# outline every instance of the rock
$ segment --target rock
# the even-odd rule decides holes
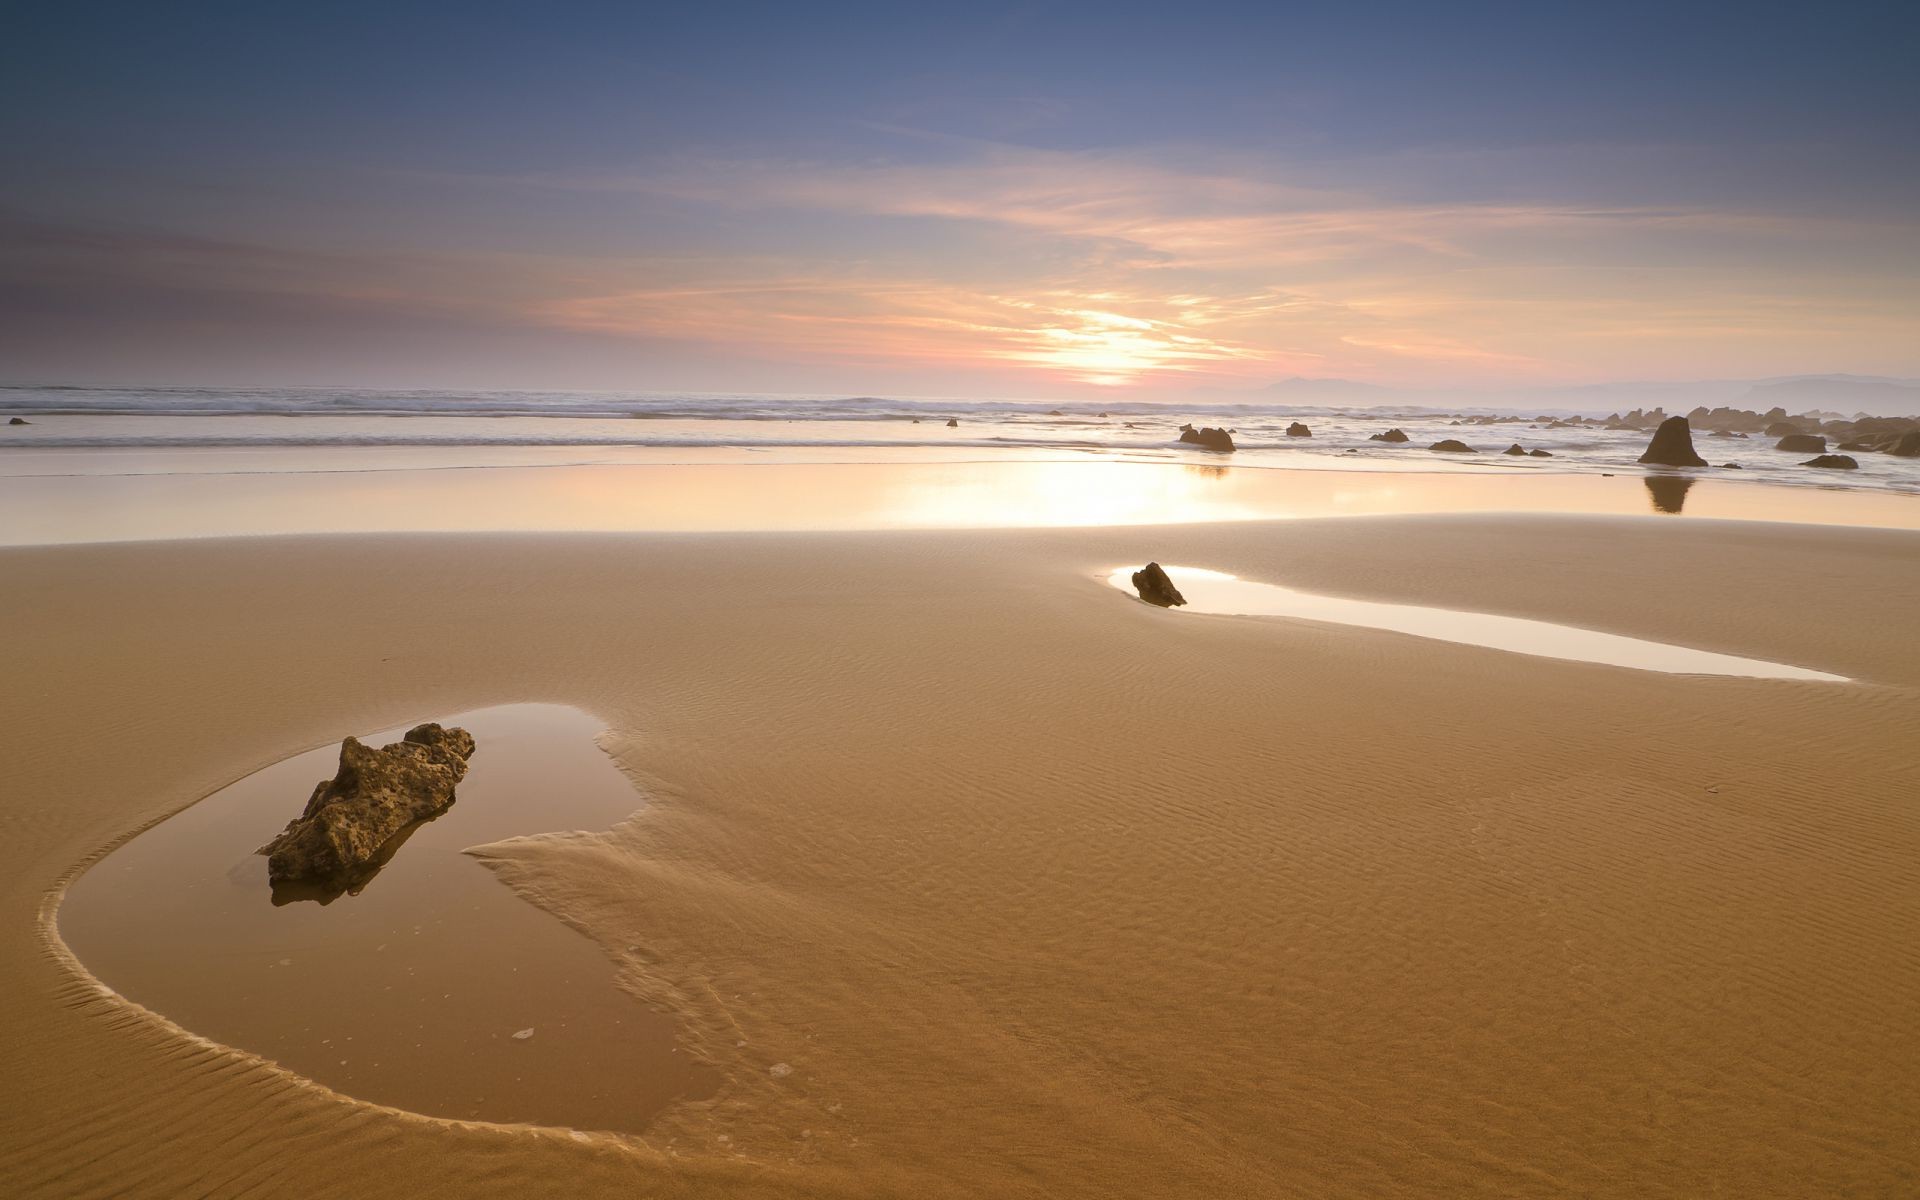
[[[1840,454],[1822,454],[1815,458],[1802,463],[1799,465],[1810,467],[1829,469],[1852,470],[1857,469],[1859,464],[1852,456]]]
[[[1501,453],[1508,456],[1526,456],[1528,452],[1520,444],[1516,443]]]
[[[1777,438],[1801,433],[1802,429],[1797,423],[1782,420],[1769,423],[1762,432],[1765,437]]]
[[[1720,465],[1721,469],[1742,469],[1740,464],[1736,463],[1724,463]]]
[[[1408,435],[1402,430],[1396,427],[1385,432],[1370,435],[1369,440],[1391,443],[1405,443],[1410,440]]]
[[[1903,434],[1894,442],[1886,448],[1886,453],[1896,456],[1905,457],[1920,457],[1920,430],[1912,430]]]
[[[1429,446],[1429,451],[1448,453],[1477,453],[1473,448],[1456,439],[1444,439]]]
[[[1098,417],[1103,419],[1108,418],[1110,414],[1107,412],[1103,411],[1098,414]]]
[[[1299,422],[1292,422],[1286,430],[1286,435],[1290,437],[1311,437],[1312,433],[1308,426]]]
[[[456,786],[464,776],[475,742],[465,730],[427,723],[410,730],[402,741],[373,750],[349,735],[342,743],[336,776],[317,785],[301,816],[258,852],[267,856],[270,883],[302,881],[343,885],[379,869],[379,852],[390,839],[417,822],[434,817],[452,805]]]
[[[31,423],[22,417],[15,416],[9,420],[8,424],[12,426],[23,426],[28,425]]]
[[[1055,409],[1049,411],[1048,415],[1053,416],[1064,416],[1063,410]]]
[[[1535,449],[1528,452],[1529,456],[1534,457],[1549,458],[1555,456],[1550,452],[1540,449]]]
[[[1708,466],[1707,462],[1698,455],[1693,446],[1688,420],[1683,415],[1664,419],[1656,429],[1647,449],[1637,461],[1643,464],[1694,467]]]
[[[1183,443],[1198,445],[1204,449],[1228,453],[1236,448],[1229,432],[1225,429],[1206,427],[1197,429],[1191,425],[1182,425],[1179,441]]]
[[[1133,573],[1130,580],[1144,602],[1162,607],[1182,606],[1186,604],[1185,599],[1174,585],[1162,567],[1156,562],[1150,562],[1142,569]]]
[[[1782,437],[1776,444],[1775,449],[1797,453],[1823,453],[1828,446],[1824,436],[1808,434],[1792,434]]]
[[[1859,441],[1845,441],[1838,444],[1835,448],[1840,451],[1853,452],[1869,452],[1875,449],[1873,445]]]
[[[955,419],[949,418],[946,423],[946,427],[951,428],[956,428],[959,426],[959,422]]]

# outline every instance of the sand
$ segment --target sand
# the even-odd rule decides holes
[[[1912,781],[1920,654],[1909,627],[1920,584],[1920,536],[1903,532],[1614,518],[1426,517],[1023,532],[314,537],[0,551],[7,793],[0,805],[0,1177],[8,1194],[1203,1196],[1911,1194],[1920,1183],[1920,828]],[[102,851],[235,778],[342,733],[515,700],[576,704],[603,720],[610,749],[651,803],[615,829],[495,842],[482,853],[505,884],[601,943],[623,987],[670,1014],[726,1080],[714,1100],[677,1106],[633,1140],[430,1120],[337,1096],[102,993],[57,940],[57,890]],[[1280,619],[1170,614],[1127,601],[1099,578],[1116,563],[1154,557],[1369,599],[1482,608],[1841,673],[1852,685],[1665,676]]]

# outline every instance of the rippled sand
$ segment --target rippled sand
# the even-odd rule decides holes
[[[0,620],[15,667],[0,702],[10,752],[0,823],[0,1012],[13,1048],[0,1072],[0,1174],[26,1195],[134,1193],[853,1195],[1902,1195],[1920,1179],[1920,810],[1913,804],[1912,736],[1920,724],[1920,648],[1902,631],[1920,589],[1920,539],[1911,533],[1579,518],[1432,517],[1136,529],[787,535],[315,538],[0,551]],[[503,882],[601,943],[622,986],[672,1015],[725,1081],[715,1099],[679,1105],[631,1141],[424,1120],[326,1093],[100,994],[51,933],[52,889],[115,840],[291,750],[427,714],[526,699],[576,704],[601,717],[615,758],[652,802],[612,830],[505,840],[480,851]],[[1841,673],[1859,684],[1674,677],[1282,619],[1170,614],[1129,602],[1094,576],[1116,562],[1156,557],[1332,593],[1535,617]]]

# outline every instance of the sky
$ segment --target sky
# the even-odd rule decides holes
[[[815,392],[904,395],[1172,397],[1299,376],[1406,386],[1483,387],[1832,372],[1920,376],[1920,4],[967,4],[87,3],[15,9],[0,52],[0,382]]]

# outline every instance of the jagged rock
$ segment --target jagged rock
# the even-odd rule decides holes
[[[1299,422],[1292,422],[1286,430],[1286,435],[1290,437],[1311,437],[1312,433],[1308,426]]]
[[[1205,427],[1197,429],[1189,424],[1181,427],[1179,442],[1197,445],[1204,449],[1223,452],[1233,451],[1236,447],[1228,430],[1219,428]]]
[[[1184,606],[1186,601],[1158,562],[1151,562],[1131,575],[1131,581],[1143,601],[1161,607]]]
[[[1444,439],[1429,446],[1429,451],[1448,453],[1478,453],[1473,448],[1456,439]]]
[[[1655,431],[1647,449],[1637,461],[1643,464],[1694,467],[1708,466],[1707,462],[1694,450],[1689,423],[1685,416],[1676,416],[1664,419]]]
[[[1534,449],[1528,452],[1529,456],[1534,457],[1549,458],[1554,456],[1551,452],[1541,449]]]
[[[11,418],[8,423],[10,426],[23,426],[31,423],[25,419],[17,416]]]
[[[349,735],[342,743],[336,776],[317,785],[301,816],[259,851],[268,857],[269,881],[274,884],[297,881],[343,883],[378,868],[377,854],[390,839],[414,823],[438,815],[452,805],[456,786],[465,774],[475,741],[465,730],[428,723],[408,731],[402,741],[373,750]]]
[[[1821,454],[1827,449],[1826,437],[1819,435],[1795,433],[1781,438],[1776,444],[1776,449],[1798,453],[1808,453]]]
[[[1799,465],[1810,467],[1830,469],[1853,470],[1858,468],[1858,463],[1851,455],[1837,454],[1823,454],[1815,458],[1802,463]]]
[[[1408,442],[1411,438],[1402,430],[1396,427],[1382,433],[1370,435],[1369,440],[1400,444]]]
[[[1920,457],[1920,430],[1913,430],[1903,434],[1894,442],[1886,448],[1886,453],[1901,457]]]
[[[1520,444],[1516,443],[1501,453],[1508,456],[1526,456],[1528,452]]]
[[[959,426],[959,422],[955,419],[949,418],[946,423],[946,427],[951,428],[956,428]]]

